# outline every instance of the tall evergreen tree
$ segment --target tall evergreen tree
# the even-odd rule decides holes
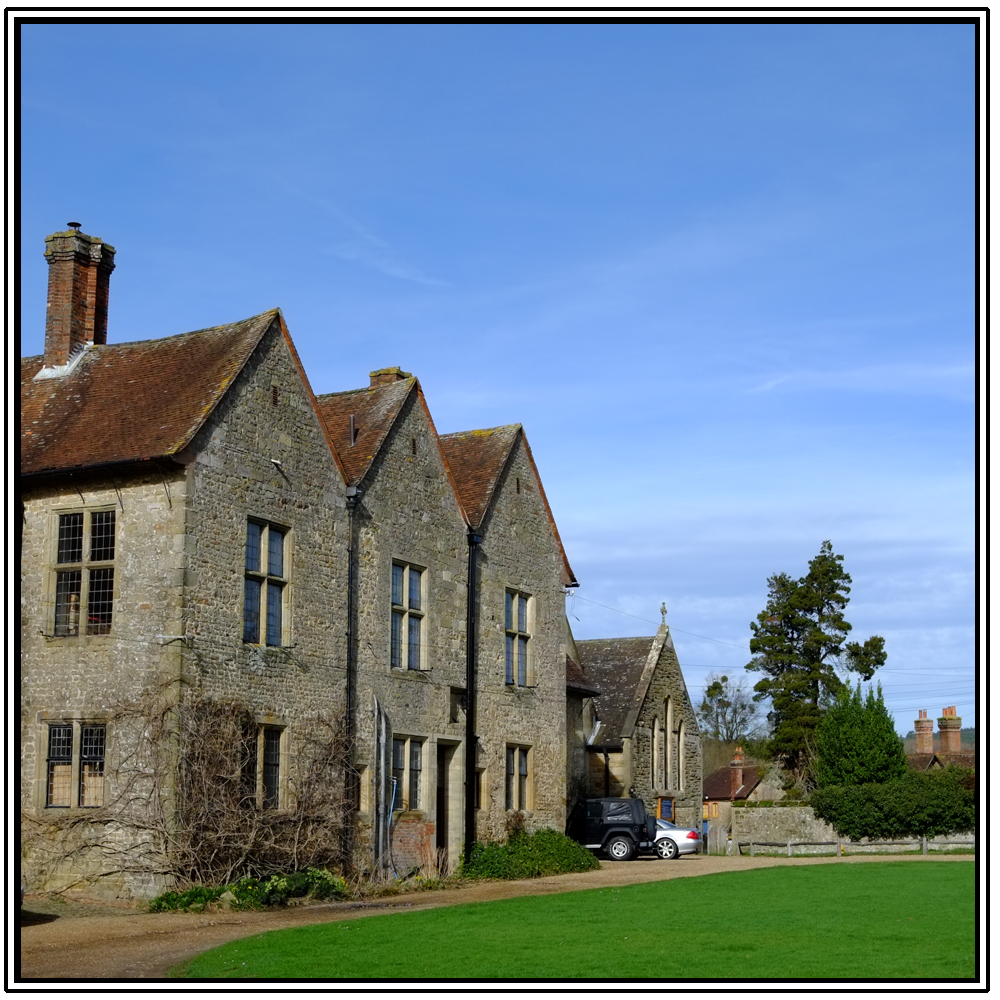
[[[875,691],[870,687],[863,696],[860,680],[855,690],[845,686],[834,703],[821,719],[816,730],[816,782],[819,787],[835,785],[853,785],[885,782],[904,776],[908,767],[902,741],[896,732],[892,717],[884,703],[881,686]]]
[[[870,680],[877,668],[886,662],[883,637],[874,636],[861,643],[845,641],[852,626],[844,619],[851,579],[843,567],[843,556],[834,554],[830,541],[824,541],[819,554],[810,561],[808,573],[797,581],[783,572],[769,578],[767,605],[751,625],[750,651],[755,655],[745,669],[766,674],[754,687],[758,699],[770,698],[772,708],[769,718],[772,724],[771,751],[793,770],[802,773],[812,759],[815,731],[823,712],[844,686],[837,674],[838,665],[859,674],[862,679]]]

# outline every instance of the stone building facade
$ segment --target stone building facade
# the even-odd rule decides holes
[[[662,629],[625,668],[632,689],[620,713],[617,682],[567,629],[564,590],[577,585],[521,425],[438,435],[417,378],[395,368],[373,372],[366,388],[314,397],[280,312],[160,340],[107,344],[106,317],[114,248],[73,229],[47,239],[50,280],[45,355],[21,359],[21,752],[22,868],[32,888],[68,889],[99,885],[106,894],[150,896],[178,876],[164,860],[177,831],[204,705],[238,715],[238,767],[215,778],[235,789],[249,816],[289,815],[322,775],[325,812],[339,814],[338,857],[358,870],[452,870],[475,839],[502,838],[513,826],[563,828],[568,801],[613,756],[614,795],[637,791],[652,809],[669,797],[678,818],[701,791],[697,730],[669,636]],[[319,730],[336,734],[344,754],[317,773],[311,756]],[[673,719],[680,728],[672,742],[655,734]],[[658,723],[658,705],[676,706]]]
[[[577,676],[602,691],[588,703],[584,698],[583,717],[576,733],[587,733],[582,757],[586,764],[585,774],[570,775],[570,784],[585,790],[588,796],[631,795],[643,799],[648,812],[683,826],[698,827],[701,818],[702,790],[701,740],[696,718],[668,627],[663,623],[654,637],[579,641],[575,642]],[[568,747],[574,760],[582,759],[578,747]]]

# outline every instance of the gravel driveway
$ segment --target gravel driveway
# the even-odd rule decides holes
[[[346,919],[387,912],[413,911],[457,904],[562,892],[778,866],[906,861],[970,863],[972,856],[871,855],[842,858],[725,857],[694,855],[673,862],[644,857],[625,863],[602,862],[600,870],[519,881],[471,883],[455,889],[416,892],[364,903],[336,902],[262,912],[171,913],[157,914],[129,912],[118,916],[110,905],[92,908],[98,915],[58,916],[33,911],[31,897],[26,900],[21,920],[19,981],[166,979],[170,969],[217,945],[269,930]]]

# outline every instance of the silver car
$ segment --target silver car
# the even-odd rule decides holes
[[[650,846],[659,858],[672,861],[682,855],[700,852],[702,839],[700,831],[692,829],[678,827],[669,821],[661,819],[656,819],[656,832],[654,841]]]

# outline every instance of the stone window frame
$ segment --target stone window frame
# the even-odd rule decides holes
[[[109,729],[107,719],[78,713],[45,713],[39,715],[38,754],[38,804],[42,809],[74,812],[80,810],[90,811],[105,806],[107,799]],[[51,783],[53,765],[68,766],[68,802],[52,802]],[[70,730],[69,756],[52,756],[51,735],[54,729],[65,728]],[[100,732],[100,753],[86,752],[84,742],[87,736],[93,737],[96,733],[87,730]],[[99,765],[94,769],[87,769],[87,763]],[[95,776],[94,780],[87,780],[88,773]],[[99,795],[93,795],[94,788],[99,789]]]
[[[291,565],[292,531],[290,526],[258,517],[248,516],[244,547],[243,625],[242,640],[245,644],[269,648],[283,648],[291,645]],[[281,556],[281,574],[274,572],[271,555],[272,531],[282,537]],[[273,609],[270,594],[278,592],[277,609],[280,615],[279,635],[274,634],[269,617]],[[256,566],[251,566],[251,525],[259,529]],[[256,631],[251,631],[249,614],[252,589],[256,585]]]
[[[246,790],[245,802],[258,810],[279,811],[288,807],[288,726],[284,723],[255,721],[245,731],[240,766],[241,780]]]
[[[391,670],[427,671],[429,667],[426,645],[427,587],[428,574],[426,566],[401,559],[393,559],[390,568],[390,606],[389,661]],[[416,604],[414,598],[413,585],[414,573],[417,579]],[[400,575],[400,586],[397,591],[397,569]],[[414,628],[416,640],[414,645]]]
[[[504,682],[506,687],[536,687],[532,638],[534,630],[535,603],[533,596],[518,588],[506,587],[504,593],[504,622],[505,644],[504,658],[505,666]]]
[[[507,743],[505,747],[505,764],[504,804],[506,812],[531,812],[534,807],[534,753],[531,745],[514,743]]]
[[[424,812],[428,792],[427,765],[429,741],[424,737],[407,735],[393,732],[392,736],[391,755],[391,773],[396,782],[396,796],[392,810],[394,816],[404,812]]]
[[[120,534],[120,525],[115,502],[57,507],[51,511],[47,584],[46,635],[51,638],[92,639],[109,636],[112,632],[118,595],[118,574],[114,571]],[[95,515],[111,513],[113,537],[111,558],[92,558],[94,541]],[[60,537],[64,520],[74,516],[81,518],[79,559],[61,560]],[[79,577],[75,590],[68,593],[77,595],[75,618],[75,625],[60,622],[60,605],[61,579],[76,573]],[[110,582],[110,595],[103,609],[94,606],[96,574],[100,574]],[[96,618],[105,615],[107,620],[101,621]]]

